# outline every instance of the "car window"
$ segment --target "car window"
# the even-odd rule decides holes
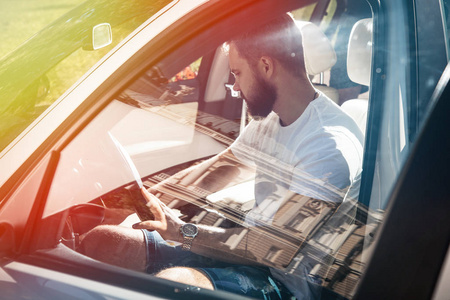
[[[1,59],[0,68],[2,106],[0,110],[1,119],[0,128],[0,150],[2,150],[48,107],[68,89],[99,60],[130,33],[171,1],[165,1],[135,1],[131,3],[120,1],[86,1],[77,5],[71,10],[37,33],[33,37]],[[110,24],[112,41],[104,47],[94,50],[92,42],[93,37],[92,32],[95,27],[102,24]],[[117,9],[121,10],[121,14],[114,13]]]
[[[163,178],[168,175],[160,171],[167,170],[171,174],[176,170],[210,157],[222,151],[233,142],[239,133],[241,112],[237,111],[234,117],[230,119],[224,116],[224,110],[217,112],[217,106],[209,106],[201,103],[201,86],[205,84],[205,80],[212,76],[204,65],[205,59],[201,57],[181,68],[179,64],[164,62],[150,68],[126,89],[63,151],[56,176],[50,193],[45,215],[49,215],[73,205],[85,203],[97,198],[104,200],[107,193],[122,188],[134,180],[113,140],[117,140],[135,162],[141,177]],[[215,88],[222,89],[224,98],[229,94],[224,81],[216,84]],[[224,51],[220,48],[212,53],[216,59],[221,58]],[[62,195],[68,193],[74,196],[68,201],[60,202]],[[126,173],[115,172],[120,169]],[[220,99],[223,105],[226,99]],[[90,145],[87,149],[83,145]],[[200,106],[207,108],[201,110]]]
[[[406,9],[383,17],[400,18],[383,28],[380,15],[373,16],[369,6],[352,1],[321,1],[291,12],[301,33],[306,73],[314,87],[314,100],[319,99],[305,115],[315,116],[295,129],[299,141],[288,137],[281,143],[276,139],[284,137],[282,130],[274,131],[258,122],[271,121],[271,126],[282,128],[282,122],[273,113],[261,121],[251,115],[251,104],[242,100],[248,90],[239,86],[240,70],[230,70],[231,58],[230,42],[218,34],[190,37],[151,63],[141,53],[142,65],[139,75],[121,85],[121,89],[96,116],[63,147],[42,215],[41,228],[53,228],[50,234],[41,229],[36,238],[36,250],[63,247],[103,262],[127,268],[127,259],[109,262],[101,251],[86,251],[89,233],[102,231],[105,225],[118,225],[130,229],[136,222],[153,218],[139,189],[141,184],[162,202],[161,207],[169,209],[181,221],[225,232],[220,241],[210,246],[217,253],[230,253],[247,264],[262,266],[294,296],[317,299],[331,297],[353,298],[362,277],[389,204],[389,196],[415,140],[428,99],[413,88],[418,77],[416,63],[422,63],[423,57],[412,52]],[[337,137],[330,140],[314,139],[309,134],[324,127],[324,136],[334,129]],[[115,251],[128,251],[126,240],[117,242]],[[322,116],[313,115],[323,107],[327,108],[323,118],[332,123],[321,124]],[[225,26],[236,34],[243,32],[230,22]],[[154,276],[159,266],[147,267],[146,272]],[[261,293],[273,291],[273,284],[260,289]],[[180,247],[180,242],[168,240],[164,244]],[[222,267],[221,262],[212,259],[212,267]],[[430,80],[426,89],[435,89]],[[207,29],[214,32],[219,23]],[[297,150],[294,154],[284,143]],[[384,39],[384,32],[389,32],[389,39]]]
[[[362,134],[357,124],[348,116],[344,117],[351,125],[356,134],[338,147],[346,147],[354,142],[356,146],[351,170],[341,170],[351,178],[346,184],[335,177],[314,179],[316,175],[298,170],[286,163],[267,157],[263,149],[235,142],[244,124],[253,118],[243,114],[243,103],[229,86],[237,83],[229,68],[227,44],[194,50],[183,47],[147,68],[112,101],[62,152],[43,215],[46,220],[61,216],[60,230],[63,234],[62,244],[81,252],[80,243],[81,231],[94,227],[79,225],[80,215],[94,214],[98,224],[120,224],[127,226],[147,217],[138,187],[128,160],[122,157],[120,147],[129,155],[144,185],[186,222],[228,229],[235,233],[224,238],[222,245],[248,260],[264,264],[277,272],[288,270],[299,272],[297,261],[309,261],[313,251],[324,251],[342,239],[331,225],[322,225],[327,219],[344,233],[351,227],[357,195],[362,157]],[[336,61],[332,45],[318,25],[299,19],[298,28],[310,39],[315,38],[317,33],[326,40],[321,46],[321,61],[317,57],[317,47],[305,46],[308,74],[313,77],[329,71]],[[315,86],[332,111],[338,112],[339,99],[329,100],[324,96],[339,94],[326,82],[316,82]],[[320,281],[319,276],[333,265],[321,257],[314,273],[314,280]],[[178,175],[190,167],[201,170],[185,176]],[[295,183],[291,183],[288,173],[295,173]],[[338,207],[343,198],[349,205]],[[90,210],[85,208],[86,204],[97,207]],[[322,187],[314,180],[327,182]],[[231,144],[234,150],[224,152]],[[255,242],[264,238],[266,242],[262,244]],[[319,168],[313,168],[311,172],[321,172]],[[45,245],[49,240],[43,239],[40,245]],[[296,277],[305,278],[301,271]],[[222,153],[216,160],[210,158]]]

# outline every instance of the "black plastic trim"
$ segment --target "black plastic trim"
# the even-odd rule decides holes
[[[377,155],[380,128],[379,125],[382,119],[383,109],[385,100],[384,98],[385,80],[382,75],[375,72],[376,69],[386,70],[387,52],[381,49],[387,49],[387,36],[385,31],[387,24],[385,7],[380,5],[379,1],[373,0],[368,0],[372,10],[373,16],[373,40],[371,82],[371,88],[369,94],[369,103],[367,116],[367,129],[366,133],[363,160],[363,171],[361,177],[361,183],[359,197],[359,201],[368,207],[370,202],[375,169],[375,163]]]

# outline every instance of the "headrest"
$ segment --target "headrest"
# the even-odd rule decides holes
[[[366,19],[362,19],[355,23],[351,32],[348,46],[347,63],[347,70],[349,78],[356,83],[368,86],[370,85],[371,64],[372,54],[372,37],[373,27],[371,17]]]
[[[334,49],[329,40],[319,28],[318,26],[312,23],[303,21],[295,21],[301,31],[302,35],[306,69],[309,75],[316,75],[329,69],[335,64],[337,59]]]

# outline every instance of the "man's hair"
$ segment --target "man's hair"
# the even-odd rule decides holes
[[[261,56],[268,56],[276,60],[287,70],[297,77],[304,78],[306,75],[302,42],[302,38],[300,30],[293,19],[290,14],[284,14],[258,27],[230,40],[228,44],[233,44],[236,48],[239,54],[249,62],[249,64],[254,66]]]

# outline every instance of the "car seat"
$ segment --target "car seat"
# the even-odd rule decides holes
[[[363,85],[370,86],[372,51],[372,35],[373,27],[371,18],[362,19],[355,23],[351,32],[348,46],[347,61],[347,70],[349,78],[354,82]],[[368,106],[368,99],[356,99],[348,100],[341,105],[341,108],[355,120],[364,135],[365,135]]]
[[[335,65],[337,58],[335,51],[329,40],[319,27],[313,23],[302,21],[295,21],[301,31],[302,35],[306,70],[309,76],[313,77],[320,74],[320,83],[313,83],[314,87],[318,90],[322,92],[336,103],[339,103],[339,95],[337,90],[324,84],[324,72],[330,70]]]

